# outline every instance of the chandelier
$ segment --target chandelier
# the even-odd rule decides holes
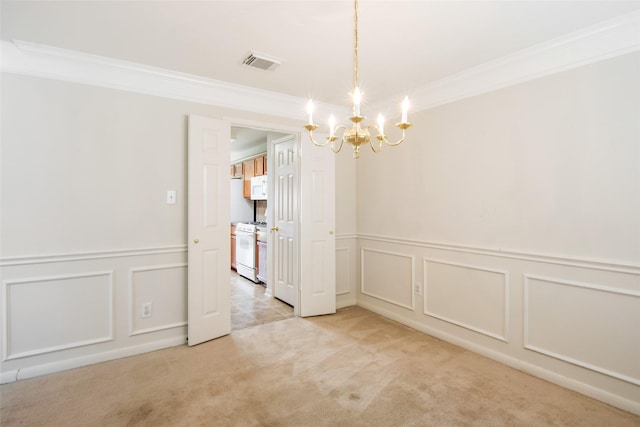
[[[353,157],[357,159],[360,157],[360,145],[368,143],[374,153],[379,153],[383,142],[390,146],[395,146],[400,144],[405,140],[405,130],[412,126],[407,119],[407,115],[409,104],[408,97],[403,98],[401,113],[401,121],[394,126],[402,130],[402,136],[397,142],[389,142],[384,133],[384,118],[380,113],[377,118],[377,123],[366,125],[362,122],[366,119],[361,113],[361,103],[362,95],[358,86],[358,1],[354,0],[354,88],[351,94],[353,103],[352,116],[348,118],[352,123],[351,128],[343,124],[336,126],[335,118],[332,114],[329,119],[329,135],[324,142],[316,142],[313,137],[313,132],[320,126],[313,123],[314,104],[310,99],[307,105],[308,123],[304,126],[308,131],[311,142],[317,146],[324,146],[328,144],[334,153],[338,153],[346,141],[353,146]],[[375,130],[377,143],[374,142],[369,130]],[[342,134],[339,138],[335,132],[342,130]]]

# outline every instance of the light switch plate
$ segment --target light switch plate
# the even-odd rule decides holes
[[[169,190],[167,191],[166,202],[168,204],[176,204],[177,194],[176,190]]]

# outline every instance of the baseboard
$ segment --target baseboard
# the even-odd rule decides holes
[[[3,372],[0,376],[0,384],[4,384],[17,381],[55,373],[67,370],[81,367],[103,362],[145,353],[175,346],[186,344],[186,335],[167,339],[114,350],[50,363],[23,368],[7,372]]]
[[[355,298],[344,298],[346,299],[337,298],[336,304],[336,308],[339,309],[343,308],[357,305]]]
[[[535,365],[487,348],[425,325],[369,303],[360,300],[357,305],[385,317],[429,335],[497,361],[513,368],[555,384],[637,415],[640,415],[640,402],[633,401],[561,375]]]

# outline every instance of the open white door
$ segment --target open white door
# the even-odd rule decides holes
[[[231,324],[230,315],[230,224],[228,204],[230,197],[229,172],[230,158],[230,126],[222,121],[204,117],[190,115],[188,122],[188,344],[192,346],[230,333]]]
[[[272,212],[273,221],[269,239],[272,243],[268,250],[273,253],[272,260],[273,269],[272,282],[274,286],[274,296],[296,308],[298,299],[297,284],[299,276],[298,271],[298,203],[297,142],[294,136],[290,135],[273,141],[272,148],[273,166],[270,171],[270,178],[274,183],[269,205]]]
[[[303,317],[336,313],[335,241],[335,154],[327,147],[317,147],[312,144],[307,134],[302,132],[301,151],[300,183],[301,187],[300,194],[300,305],[298,313]],[[317,140],[324,140],[325,135],[316,135]]]

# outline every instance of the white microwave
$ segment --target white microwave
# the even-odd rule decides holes
[[[261,175],[263,176],[258,176],[251,178],[251,200],[267,200],[267,187],[268,189],[267,181],[267,175]]]

